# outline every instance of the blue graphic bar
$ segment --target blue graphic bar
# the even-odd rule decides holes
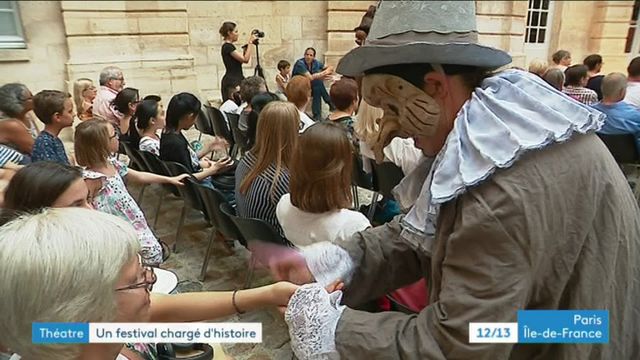
[[[37,344],[74,344],[89,343],[89,323],[32,323],[32,343]]]
[[[518,312],[518,343],[609,343],[609,314],[608,310],[522,310]]]

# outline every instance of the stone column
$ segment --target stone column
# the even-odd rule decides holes
[[[336,66],[341,58],[350,50],[356,46],[353,29],[359,25],[362,17],[370,5],[376,4],[378,1],[327,1],[327,51],[325,55],[324,61],[327,65]]]

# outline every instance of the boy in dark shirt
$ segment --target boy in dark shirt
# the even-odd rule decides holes
[[[75,115],[71,95],[57,90],[43,90],[34,96],[34,112],[45,125],[44,129],[36,139],[33,147],[32,162],[43,161],[51,161],[63,164],[69,165],[69,161],[62,142],[58,136],[62,129],[72,126]]]

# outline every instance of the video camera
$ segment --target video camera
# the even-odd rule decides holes
[[[264,32],[259,30],[260,29],[255,29],[253,30],[252,30],[251,34],[256,36],[257,40],[256,38],[253,43],[256,45],[259,44],[259,39],[266,37]]]

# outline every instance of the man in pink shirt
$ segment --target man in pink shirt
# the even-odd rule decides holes
[[[115,66],[108,66],[101,71],[99,80],[100,88],[94,101],[93,106],[93,116],[105,119],[112,123],[116,128],[120,129],[120,120],[124,116],[111,105],[112,100],[116,97],[117,93],[124,88],[125,82],[123,74],[121,69]]]

